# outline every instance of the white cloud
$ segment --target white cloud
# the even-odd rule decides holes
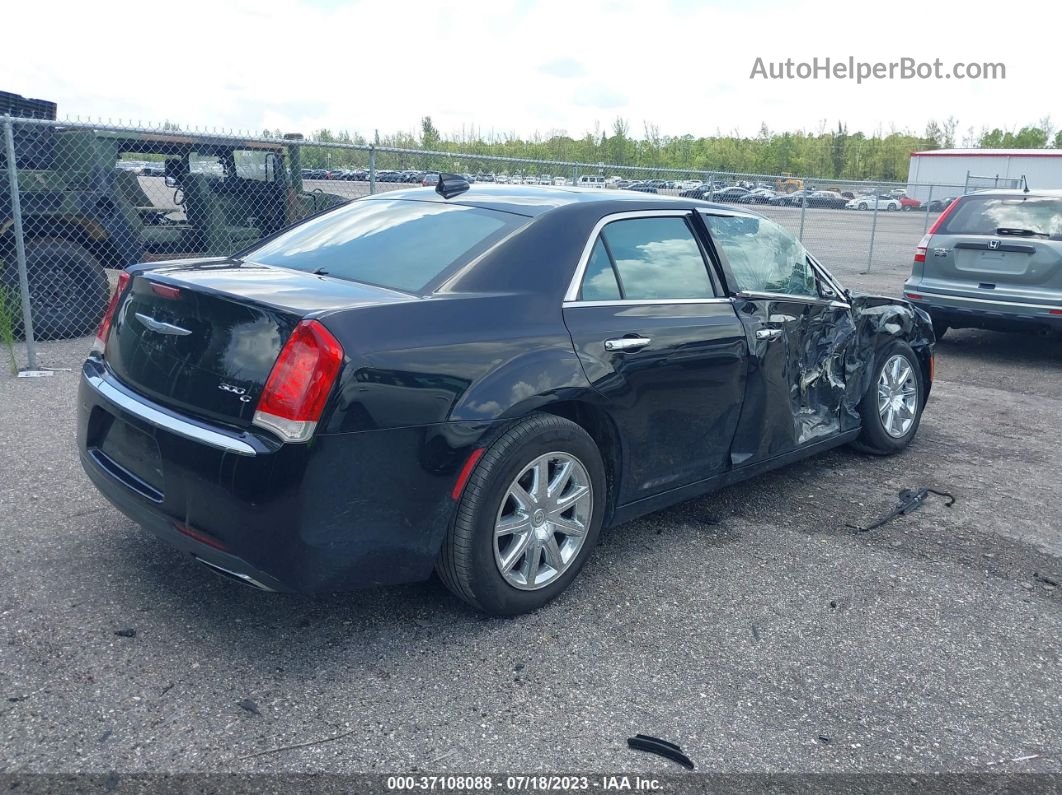
[[[958,117],[962,128],[1031,124],[1052,110],[1048,85],[1056,69],[1053,25],[1022,25],[1020,35],[997,35],[988,22],[998,5],[971,1],[958,14],[952,4],[900,2],[867,6],[804,1],[750,0],[742,4],[673,0],[669,3],[616,0],[483,0],[389,3],[334,0],[182,0],[177,6],[117,0],[106,3],[17,2],[4,10],[10,31],[36,31],[33,35],[5,36],[4,90],[59,101],[61,114],[257,130],[268,127],[307,132],[320,127],[362,132],[416,130],[421,116],[429,113],[443,132],[472,128],[527,134],[561,128],[575,135],[624,115],[636,132],[648,120],[666,134],[710,134],[718,130],[756,134],[762,121],[774,130],[834,128],[839,119],[855,130],[923,129],[928,118]],[[769,60],[824,58],[892,61],[907,56],[922,60],[1005,62],[1006,81],[898,81],[857,84],[833,80],[769,82],[748,79],[756,56]]]

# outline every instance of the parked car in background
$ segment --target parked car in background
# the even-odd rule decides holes
[[[659,192],[657,187],[652,182],[647,181],[643,182],[632,182],[626,186],[625,190],[655,194]]]
[[[749,190],[745,188],[736,186],[731,186],[711,193],[710,198],[712,201],[726,202],[740,202],[742,198],[748,194]],[[706,194],[704,198],[710,197]]]
[[[439,181],[439,173],[435,172],[429,172],[422,177],[421,186],[426,187],[435,187]]]
[[[1062,191],[990,190],[958,197],[937,219],[916,247],[911,277],[905,282],[904,296],[930,313],[938,339],[950,328],[974,327],[999,330],[1062,331]]]
[[[773,199],[778,195],[772,190],[768,188],[755,188],[736,200],[737,203],[748,204],[768,204]]]
[[[512,615],[538,609],[569,587],[591,555],[603,529],[849,442],[877,455],[900,452],[913,440],[932,383],[932,336],[929,318],[902,299],[849,294],[782,226],[730,206],[627,192],[473,187],[451,176],[436,188],[379,193],[315,216],[232,257],[141,265],[123,272],[79,381],[77,440],[84,471],[105,497],[147,530],[228,578],[263,589],[326,592],[428,579],[434,569],[453,594],[489,614]],[[609,577],[625,577],[638,562],[624,560]]]
[[[577,182],[577,186],[581,187],[602,188],[605,186],[605,179],[603,176],[595,175],[580,175]]]
[[[897,211],[901,209],[900,201],[888,195],[881,195],[876,197],[873,195],[863,195],[849,201],[844,205],[847,209],[866,210],[874,210],[875,208],[880,211]]]
[[[922,209],[922,203],[920,200],[909,197],[904,194],[898,197],[897,197],[900,203],[902,211],[913,211]]]
[[[930,199],[927,204],[929,212],[937,212],[942,211],[947,208],[950,204],[956,200],[956,197],[947,197]]]
[[[817,190],[808,194],[807,203],[809,207],[824,208],[842,209],[846,207],[848,200],[843,197],[840,193],[833,191]]]
[[[804,201],[804,197],[812,192],[810,189],[803,189],[794,191],[790,193],[778,193],[766,203],[773,206],[801,206]]]

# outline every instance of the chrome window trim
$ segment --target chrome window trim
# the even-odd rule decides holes
[[[675,217],[686,218],[691,216],[693,208],[682,209],[626,211],[603,216],[595,225],[585,245],[572,278],[563,299],[564,305],[590,302],[579,302],[579,294],[583,277],[592,253],[593,248],[605,225],[614,221],[659,217]],[[715,289],[712,277],[709,271],[710,263],[705,263],[710,286]],[[639,302],[631,300],[618,302],[625,305]],[[702,301],[710,299],[686,299],[684,300]],[[691,235],[696,242],[696,234],[691,230]],[[673,303],[673,301],[664,299],[663,303]],[[698,249],[702,248],[698,242]]]
[[[106,380],[102,375],[83,373],[84,379],[97,393],[130,414],[150,424],[181,436],[227,452],[245,456],[254,456],[258,453],[250,444],[222,433],[211,430],[158,409],[135,397]]]
[[[842,308],[850,308],[850,304],[840,301],[815,296],[781,293],[776,293],[756,291],[740,291],[735,296],[739,298],[748,298],[758,300],[776,300],[791,301]]]
[[[732,303],[732,299],[727,297],[716,297],[700,299],[658,299],[628,300],[618,299],[582,301],[584,300],[564,301],[562,305],[564,309],[570,308],[608,306],[618,306],[631,307],[635,306],[684,305]]]

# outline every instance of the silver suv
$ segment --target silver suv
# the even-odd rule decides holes
[[[950,328],[981,328],[1001,330],[1062,331],[1062,191],[992,190],[961,196],[947,207],[916,247],[911,277],[905,283],[904,296],[930,313],[938,339]]]

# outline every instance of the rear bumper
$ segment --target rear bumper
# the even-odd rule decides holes
[[[122,386],[99,360],[89,359],[84,366],[79,392],[78,442],[81,462],[91,481],[113,505],[149,532],[221,572],[254,586],[276,591],[329,592],[423,580],[429,577],[454,507],[450,492],[469,442],[477,433],[453,424],[319,436],[307,444],[283,445],[265,434],[212,429],[175,414]],[[103,441],[116,423],[124,423],[155,442],[158,449],[158,469],[144,479],[104,451]],[[196,438],[195,428],[209,429],[223,438]]]
[[[981,328],[1008,331],[1025,331],[1062,330],[1062,307],[988,298],[975,298],[934,293],[907,281],[904,290],[904,297],[915,305],[929,312],[933,318],[955,328]]]

